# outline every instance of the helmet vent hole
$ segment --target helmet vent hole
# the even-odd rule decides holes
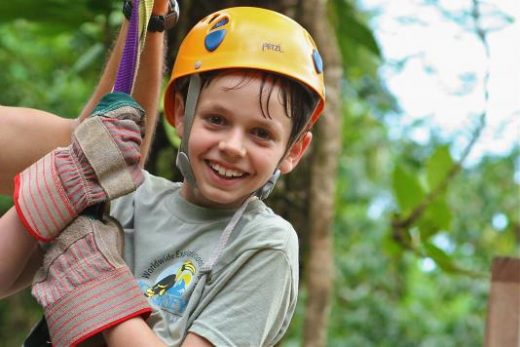
[[[212,15],[208,21],[209,24],[211,24],[215,19],[219,17],[219,16],[218,12],[217,14],[214,14],[213,17]]]
[[[223,17],[225,18],[220,19],[217,23],[213,25],[211,29],[215,29],[219,27],[221,27],[227,24],[229,21],[228,17]]]

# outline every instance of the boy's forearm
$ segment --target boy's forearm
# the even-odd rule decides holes
[[[142,318],[138,317],[139,318],[133,318],[103,332],[106,343],[108,347],[138,347],[142,346],[157,347],[166,346],[155,334],[149,327]],[[188,333],[181,347],[211,347],[213,346],[208,340],[193,333]]]
[[[103,333],[106,343],[108,347],[138,347],[142,346],[157,347],[161,347],[166,346],[155,334],[148,326],[142,318],[136,317],[123,322],[112,328],[105,330]]]

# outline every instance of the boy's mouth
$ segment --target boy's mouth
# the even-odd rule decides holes
[[[228,179],[235,179],[243,177],[247,175],[247,173],[238,170],[226,168],[216,163],[209,161],[207,161],[208,166],[217,174],[222,177]]]

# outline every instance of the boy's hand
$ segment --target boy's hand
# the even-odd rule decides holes
[[[112,220],[101,221],[81,215],[70,224],[51,246],[44,257],[44,264],[34,277],[32,294],[43,307],[53,347],[76,346],[105,330],[131,318],[139,316],[147,317],[151,310],[145,297],[132,274],[120,256],[123,240],[122,230],[116,221]]]
[[[80,213],[87,207],[124,195],[136,189],[143,182],[143,173],[139,163],[141,156],[140,152],[143,130],[144,110],[129,96],[122,93],[113,93],[105,96],[94,110],[91,116],[80,124],[73,133],[71,145],[65,148],[57,148],[29,167],[15,177],[15,185],[14,202],[20,219],[32,236],[41,241],[49,242]]]

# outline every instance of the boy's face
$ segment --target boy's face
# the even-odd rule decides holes
[[[219,207],[237,207],[250,195],[264,185],[278,167],[282,174],[291,171],[300,159],[311,140],[310,132],[285,153],[292,126],[291,119],[286,115],[281,99],[279,86],[272,86],[271,98],[266,98],[264,107],[272,118],[265,118],[260,107],[259,99],[261,76],[255,74],[245,80],[243,74],[236,72],[218,75],[201,91],[189,139],[188,148],[191,165],[198,189],[194,189],[186,181],[182,193],[188,200],[199,205]],[[176,128],[182,135],[183,127],[181,110],[180,109]]]

